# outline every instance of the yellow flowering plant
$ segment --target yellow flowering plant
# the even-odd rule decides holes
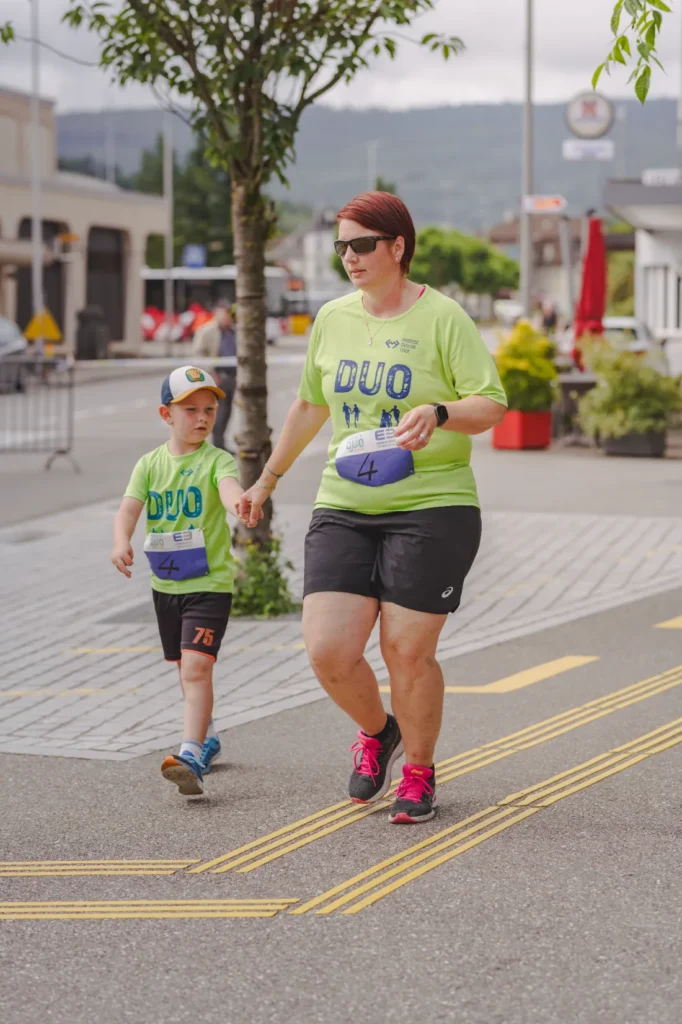
[[[509,409],[526,412],[547,411],[551,409],[556,393],[558,374],[554,360],[555,348],[551,341],[538,332],[526,321],[519,321],[507,339],[501,343],[495,355],[498,371],[507,396]]]

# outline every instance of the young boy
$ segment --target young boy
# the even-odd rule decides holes
[[[133,558],[131,539],[144,506],[147,510],[145,551],[151,567],[154,605],[165,659],[178,664],[184,700],[184,736],[179,754],[166,757],[160,769],[164,777],[178,786],[181,795],[200,795],[203,791],[203,776],[222,749],[213,724],[213,668],[229,620],[235,571],[226,509],[234,514],[242,492],[234,456],[209,444],[219,402],[225,395],[208,372],[186,365],[173,371],[162,384],[160,414],[171,430],[168,442],[143,456],[135,467],[115,520],[112,564],[129,579]]]

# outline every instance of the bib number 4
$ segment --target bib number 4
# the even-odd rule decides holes
[[[398,482],[414,474],[414,462],[412,452],[399,448],[395,441],[394,430],[389,428],[382,428],[355,434],[347,438],[338,447],[335,463],[337,471],[340,477],[364,486],[376,487]]]

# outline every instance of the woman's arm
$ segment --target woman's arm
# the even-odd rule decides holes
[[[441,429],[471,435],[480,434],[501,422],[506,412],[506,407],[490,398],[479,395],[471,395],[458,401],[441,403],[448,409],[449,417]],[[398,446],[410,450],[420,450],[425,448],[438,425],[434,405],[421,405],[412,410],[403,417],[395,431]]]
[[[255,526],[260,516],[262,506],[275,488],[279,478],[284,475],[307,446],[314,439],[330,415],[329,406],[315,405],[297,397],[292,405],[274,450],[256,483],[241,496],[238,509],[238,516],[249,526]]]

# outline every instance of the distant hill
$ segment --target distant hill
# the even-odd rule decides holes
[[[449,106],[398,112],[383,110],[336,110],[319,105],[305,112],[297,140],[297,161],[289,171],[291,201],[315,206],[339,206],[367,186],[373,168],[396,185],[418,223],[452,224],[473,231],[488,228],[518,206],[521,174],[521,106],[514,104]],[[655,100],[642,107],[636,100],[621,103],[628,115],[611,132],[618,148],[615,162],[602,164],[575,164],[562,160],[561,142],[568,137],[564,105],[537,106],[535,116],[536,160],[536,192],[563,193],[569,200],[572,214],[600,205],[603,181],[612,176],[639,176],[645,168],[676,166],[679,158],[675,146],[676,103],[671,100]],[[160,110],[118,110],[111,113],[116,162],[124,173],[136,172],[143,149],[151,147],[163,124]],[[71,160],[90,156],[96,163],[105,161],[107,115],[100,113],[74,113],[57,116],[58,156]],[[192,145],[192,131],[183,121],[174,118],[174,138],[178,153],[183,157]],[[284,188],[273,181],[270,191],[276,198],[288,195]]]

